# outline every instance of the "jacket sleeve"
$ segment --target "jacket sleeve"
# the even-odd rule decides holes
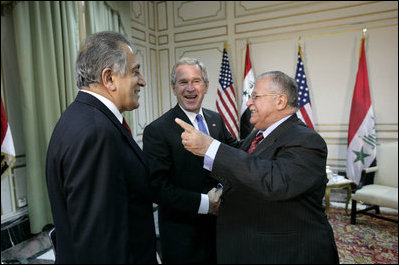
[[[315,134],[308,134],[299,136],[280,144],[278,141],[256,155],[252,155],[243,150],[233,148],[224,144],[221,144],[215,158],[212,173],[218,180],[224,182],[228,180],[234,185],[242,185],[261,198],[268,200],[285,200],[293,198],[306,192],[312,189],[318,188],[326,182],[325,168],[327,153],[327,149],[324,140],[319,136]]]

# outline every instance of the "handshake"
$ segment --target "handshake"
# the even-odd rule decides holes
[[[218,186],[218,188],[213,188],[207,193],[209,200],[209,207],[208,214],[210,214],[217,215],[221,201],[221,197],[223,189],[224,188]]]

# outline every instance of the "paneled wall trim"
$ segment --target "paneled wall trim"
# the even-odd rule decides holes
[[[226,15],[225,2],[223,1],[174,1],[173,7],[174,13],[173,21],[175,28],[188,26],[189,25],[194,25],[198,24],[224,20],[226,19]]]
[[[324,137],[329,147],[328,164],[335,168],[346,169],[346,147],[350,108],[357,70],[362,29],[367,28],[366,52],[371,96],[376,119],[377,142],[398,141],[398,3],[394,1],[158,1],[151,2],[139,1],[132,4],[132,29],[138,29],[133,38],[143,46],[143,57],[147,75],[146,104],[141,104],[140,108],[146,108],[146,114],[134,121],[138,127],[138,137],[141,141],[140,132],[144,126],[167,111],[176,104],[176,100],[170,88],[169,81],[170,70],[175,61],[184,56],[196,57],[203,61],[207,67],[211,85],[203,103],[204,107],[216,110],[216,92],[224,43],[227,44],[237,99],[237,105],[241,107],[241,98],[246,44],[250,43],[251,59],[255,75],[269,70],[279,70],[293,76],[296,69],[296,58],[298,43],[302,45],[304,65],[309,87],[316,130]],[[150,119],[144,121],[144,116]]]

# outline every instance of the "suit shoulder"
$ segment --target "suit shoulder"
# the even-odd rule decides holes
[[[171,122],[173,125],[175,117],[175,116],[173,113],[173,109],[171,109],[150,123],[145,127],[144,131],[146,131],[147,128],[161,128],[167,126],[170,126]],[[165,127],[167,128],[169,127]]]
[[[313,139],[310,141],[319,141],[325,144],[325,141],[323,137],[316,131],[312,129],[302,122],[301,123],[296,125],[294,130],[297,137],[301,138],[305,140],[308,139]]]
[[[222,117],[219,112],[214,111],[209,109],[203,108],[203,113],[206,114],[217,117]]]
[[[216,121],[223,123],[224,125],[224,121],[222,115],[218,112],[211,110],[203,108],[203,112],[206,118],[207,116],[214,120],[218,120]]]

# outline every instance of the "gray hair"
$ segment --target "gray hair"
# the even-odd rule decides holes
[[[208,83],[208,77],[206,68],[204,64],[200,61],[198,59],[192,58],[183,57],[176,62],[172,69],[171,76],[171,84],[173,87],[176,83],[176,68],[181,65],[194,65],[198,66],[201,70],[201,72],[202,78],[205,83]]]
[[[127,57],[126,53],[123,49],[122,44],[125,44],[135,52],[135,47],[131,40],[119,33],[108,31],[100,32],[88,36],[82,46],[77,57],[75,71],[75,79],[79,88],[86,87],[93,83],[101,83],[101,77],[102,71],[106,68],[111,68],[112,71],[120,75],[125,75],[126,71]]]
[[[291,107],[297,109],[298,109],[298,92],[297,85],[295,80],[284,73],[280,71],[269,71],[271,72],[267,72],[263,73],[256,77],[256,81],[257,81],[266,77],[270,77],[270,81],[272,86],[273,91],[278,93],[287,95],[288,100],[287,104]]]

